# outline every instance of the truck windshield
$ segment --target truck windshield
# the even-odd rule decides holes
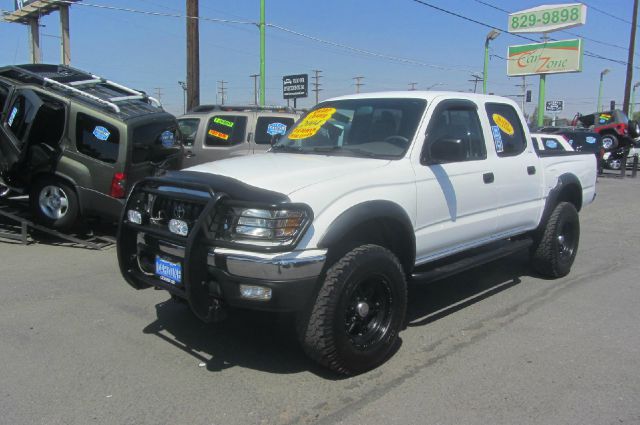
[[[272,147],[272,152],[292,152],[296,153],[366,157],[385,159],[400,158],[405,154],[414,136],[426,106],[426,100],[420,99],[371,98],[373,99],[350,99],[325,102],[318,105],[306,115]]]

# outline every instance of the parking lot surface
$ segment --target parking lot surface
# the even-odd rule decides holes
[[[577,259],[570,276],[555,281],[538,278],[528,267],[526,254],[515,255],[436,283],[411,286],[407,329],[401,333],[402,347],[384,366],[363,375],[345,379],[326,372],[306,358],[296,342],[291,317],[236,311],[222,324],[202,324],[183,305],[172,301],[164,291],[136,291],[127,286],[118,272],[115,250],[95,251],[61,246],[0,243],[0,424],[286,424],[290,423],[399,424],[597,424],[640,423],[640,224],[640,182],[635,179],[619,180],[611,177],[599,179],[597,201],[581,213],[582,235]]]

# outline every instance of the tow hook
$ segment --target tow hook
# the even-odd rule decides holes
[[[223,301],[217,298],[211,298],[211,302],[207,310],[207,314],[203,321],[210,323],[215,323],[220,322],[226,319],[228,315],[228,310]]]

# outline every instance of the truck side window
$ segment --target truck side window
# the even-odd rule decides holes
[[[431,144],[444,139],[461,140],[464,153],[462,161],[472,161],[486,159],[486,148],[481,125],[477,111],[473,108],[454,106],[440,110],[431,120],[434,125],[428,129],[428,133],[427,144]]]
[[[257,119],[255,134],[255,144],[270,144],[272,137],[277,134],[284,134],[294,123],[294,119],[281,117],[264,116]]]
[[[79,152],[101,161],[108,163],[114,163],[117,161],[119,148],[119,131],[113,126],[83,113],[78,113],[76,121],[76,132],[77,148]]]
[[[222,116],[214,116],[210,118],[207,127],[207,133],[205,139],[205,146],[230,146],[245,142],[245,134],[247,122],[247,116],[242,116],[224,115]]]
[[[526,141],[523,128],[522,129],[521,121],[516,111],[511,105],[498,103],[487,103],[485,107],[491,127],[495,149],[499,157],[516,156],[523,152],[526,147]]]

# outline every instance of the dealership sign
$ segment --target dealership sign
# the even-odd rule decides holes
[[[566,29],[585,24],[587,8],[584,4],[578,3],[570,4],[544,5],[509,14],[508,28],[508,32],[513,33],[538,33],[549,32]]]
[[[564,101],[562,100],[552,100],[550,101],[546,101],[545,104],[545,111],[548,112],[561,112],[563,111]]]
[[[299,98],[308,96],[308,74],[299,74],[297,75],[291,75],[283,77],[283,98],[288,99]]]
[[[507,73],[510,76],[522,76],[527,75],[578,72],[582,71],[583,52],[582,40],[578,39],[523,45],[509,46],[508,50]]]

